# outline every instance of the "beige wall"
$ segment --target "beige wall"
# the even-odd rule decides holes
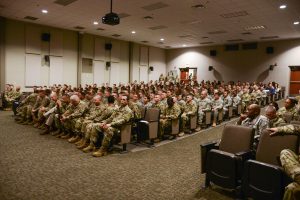
[[[168,50],[167,53],[167,71],[177,69],[179,74],[179,68],[190,67],[197,67],[198,81],[205,80],[221,80],[228,81],[232,80],[235,81],[239,80],[244,81],[262,81],[264,82],[275,81],[286,87],[289,87],[290,71],[288,66],[295,65],[300,65],[300,39],[296,39],[290,40],[277,41],[258,43],[258,49],[254,50],[224,51],[224,46],[202,47],[180,49]],[[274,48],[274,54],[266,54],[266,47],[273,46]],[[217,56],[212,58],[209,54],[209,50],[217,50]],[[277,63],[277,65],[272,72],[268,70],[270,65]],[[213,66],[215,70],[213,71],[208,71],[208,66]]]
[[[112,54],[112,67],[104,71],[104,75],[103,82],[119,82],[126,83],[130,81],[130,75],[133,80],[139,80],[140,54],[140,45],[133,43],[133,51],[129,60],[130,50],[129,42],[87,34],[83,34],[79,36],[78,32],[22,22],[8,19],[6,19],[5,36],[5,43],[4,56],[5,64],[1,66],[1,72],[5,71],[5,83],[10,83],[21,86],[24,91],[25,84],[26,56],[28,48],[37,53],[41,58],[41,72],[40,77],[41,81],[41,85],[46,85],[49,81],[49,66],[44,65],[43,60],[44,55],[48,55],[49,43],[40,41],[40,35],[44,32],[50,32],[52,41],[52,33],[58,35],[62,35],[62,44],[60,49],[55,49],[62,58],[63,62],[63,83],[69,84],[73,86],[80,84],[82,80],[81,73],[81,63],[79,63],[78,58],[90,58],[104,63],[109,60],[109,52],[101,49],[96,51],[96,39],[102,41],[103,45],[98,43],[99,46],[104,49],[104,44],[110,41],[113,45]],[[150,73],[144,70],[144,78],[146,75],[149,79],[157,80],[160,73],[166,73],[166,50],[148,46],[149,52],[149,64],[144,67],[154,66],[154,71]],[[25,37],[27,32],[34,33],[31,37]],[[28,47],[28,39],[34,45]],[[94,76],[85,76],[90,78]],[[131,59],[131,67],[129,62]]]

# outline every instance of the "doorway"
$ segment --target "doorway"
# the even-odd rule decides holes
[[[300,66],[289,66],[291,70],[290,77],[290,86],[289,93],[291,96],[295,96],[300,94]]]
[[[191,80],[197,80],[197,68],[180,68],[180,81],[183,81],[187,83],[188,82]]]

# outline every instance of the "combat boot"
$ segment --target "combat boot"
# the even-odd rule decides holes
[[[56,135],[57,138],[61,138],[61,137],[66,135],[66,133],[64,132],[59,133],[61,134]]]
[[[96,157],[100,157],[108,155],[107,154],[107,150],[101,147],[100,149],[92,154],[92,156]]]
[[[81,150],[85,153],[87,153],[93,151],[95,147],[93,143],[92,142],[89,144],[90,145],[85,148]]]
[[[183,131],[179,133],[178,136],[181,137],[185,135],[184,131]]]
[[[80,140],[80,136],[79,135],[75,135],[77,136],[74,136],[67,141],[70,143],[74,143]]]
[[[50,135],[55,136],[61,133],[61,130],[59,129],[53,132],[50,133],[52,134]]]
[[[71,133],[69,133],[60,137],[63,139],[68,139],[72,137]]]
[[[77,146],[78,146],[85,142],[85,138],[83,137],[82,136],[81,140],[78,141],[74,144]]]
[[[38,122],[33,125],[34,128],[38,128],[40,125]]]
[[[78,149],[83,149],[89,146],[89,145],[88,141],[84,141],[82,144],[77,146]]]
[[[50,133],[50,127],[47,127],[45,131],[41,132],[40,135],[45,135]]]

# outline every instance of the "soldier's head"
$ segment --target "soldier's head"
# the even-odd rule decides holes
[[[221,97],[220,96],[218,92],[215,92],[214,95],[214,99],[217,100]]]
[[[39,96],[43,98],[43,96],[44,98],[46,94],[45,90],[40,90],[39,92]]]
[[[251,119],[253,119],[260,115],[260,107],[256,104],[252,104],[250,105],[249,105],[246,112],[248,117]]]
[[[279,106],[278,103],[274,101],[275,102],[272,102],[268,105],[273,106],[274,106],[277,112],[279,110]]]
[[[143,100],[144,104],[148,104],[146,103],[150,102],[150,96],[146,95],[143,97]]]
[[[62,97],[61,101],[67,104],[71,103],[70,102],[70,96],[67,94],[63,94]]]
[[[16,91],[19,92],[21,87],[20,86],[16,86]]]
[[[160,101],[160,95],[158,94],[157,93],[154,97],[154,102],[157,103]]]
[[[167,97],[171,97],[172,95],[172,94],[171,90],[167,90],[166,95]]]
[[[133,93],[132,95],[132,99],[135,103],[139,98],[139,95],[137,93]]]
[[[50,96],[51,100],[56,102],[58,98],[57,93],[56,92],[52,92]]]
[[[112,95],[110,95],[110,97],[109,95],[107,99],[108,103],[109,104],[113,104],[115,100],[115,97]]]
[[[168,99],[167,97],[167,101],[168,107],[172,107],[174,104],[174,99],[172,97],[169,97]]]
[[[80,102],[80,98],[76,95],[72,95],[70,98],[70,102],[73,106],[77,106]]]
[[[121,98],[121,106],[125,106],[129,103],[128,102],[129,97],[126,95],[122,95]]]
[[[188,94],[186,98],[186,100],[188,103],[192,101],[193,99],[193,95],[192,94]]]
[[[292,108],[297,104],[297,100],[296,100],[292,98],[287,98],[285,101],[285,108],[288,109]]]
[[[93,96],[93,101],[96,106],[100,105],[101,101],[101,96],[97,95],[94,97]]]
[[[205,99],[207,96],[207,91],[205,90],[204,89],[201,93],[200,97],[202,98],[200,99]]]
[[[226,97],[228,96],[228,91],[226,89],[223,93],[223,96]]]
[[[265,111],[265,114],[268,119],[271,120],[276,118],[277,117],[276,112],[276,108],[274,106],[270,105],[268,106],[267,107]]]
[[[166,92],[163,91],[161,94],[161,99],[164,100],[167,96]]]

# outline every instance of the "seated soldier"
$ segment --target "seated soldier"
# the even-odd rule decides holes
[[[70,96],[67,94],[63,94],[61,97],[61,99],[57,100],[56,107],[56,109],[54,113],[54,125],[55,129],[57,129],[56,131],[51,133],[52,136],[57,136],[57,137],[62,133],[63,129],[63,128],[62,124],[60,120],[62,115],[66,112],[70,103]],[[53,124],[50,122],[46,122],[47,125],[50,126]],[[48,118],[49,121],[52,119]]]
[[[232,99],[229,94],[228,91],[225,90],[223,93],[223,113],[224,115],[228,115],[229,107],[230,106],[232,106]]]
[[[179,106],[176,104],[175,103],[173,98],[172,97],[168,97],[170,98],[167,98],[167,106],[162,113],[160,119],[160,128],[158,140],[155,141],[162,140],[165,134],[165,130],[168,129],[170,129],[172,125],[172,120],[174,119],[178,119],[180,115],[181,111]],[[174,139],[174,136],[170,136],[169,139]]]
[[[211,109],[211,99],[210,101],[208,97],[207,98],[208,93],[207,95],[207,90],[203,90],[200,95],[198,112],[198,129],[197,127],[196,131],[200,131],[201,130],[201,126],[203,123],[203,121],[205,114],[206,111],[210,111]]]
[[[45,90],[41,90],[40,89],[39,94],[34,106],[33,107],[31,111],[32,117],[35,124],[34,123],[34,127],[38,127],[39,125],[39,118],[38,114],[40,109],[47,107],[49,105],[50,101],[49,97],[47,95]],[[40,116],[42,116],[41,114]]]
[[[133,118],[133,114],[132,110],[128,107],[128,102],[129,100],[127,95],[122,95],[121,102],[121,106],[118,112],[114,112],[108,119],[104,120],[101,126],[103,136],[102,143],[100,149],[92,154],[95,157],[101,157],[107,155],[107,153],[112,137],[116,134],[120,134],[120,130],[122,126],[129,122]]]
[[[239,95],[237,95],[237,91],[235,90],[233,90],[232,93],[232,101],[233,105],[232,103],[233,107],[233,109],[237,115],[238,112],[238,106],[241,102],[241,99]]]
[[[268,119],[269,120],[269,124],[268,126],[269,128],[281,126],[285,124],[285,122],[282,118],[278,116],[276,112],[276,108],[274,106],[270,105],[265,109],[265,115]]]
[[[19,114],[21,117],[19,121],[18,122],[24,125],[31,123],[32,117],[31,113],[33,106],[34,106],[38,96],[39,91],[35,86],[34,88],[34,92],[25,98],[21,103],[18,109],[16,110],[21,114]]]
[[[197,111],[197,106],[194,100],[193,101],[193,96],[194,95],[190,94],[188,95],[187,96],[186,101],[183,112],[181,116],[182,124],[182,130],[179,134],[178,136],[183,136],[185,132],[190,133],[191,133],[191,130],[188,128],[187,127],[188,122],[189,124],[190,118],[190,117],[196,115]]]
[[[285,101],[284,107],[282,107],[277,111],[277,115],[282,118],[284,119],[286,114],[291,115],[292,120],[293,119],[297,112],[297,108],[296,106],[297,102],[296,99],[290,97],[289,99],[288,97]]]
[[[296,200],[300,199],[300,156],[298,155],[294,152],[288,149],[284,149],[286,150],[282,150],[280,154],[280,158],[281,164],[284,170],[287,174],[293,181],[292,183],[288,185],[285,189],[285,193],[283,199],[284,200]],[[298,126],[290,125],[286,125],[286,126],[270,128],[268,129],[273,133],[269,134],[274,136],[280,134],[293,134],[300,135],[300,127]]]
[[[213,118],[213,122],[212,127],[215,127],[217,122],[218,115],[220,111],[223,107],[223,102],[219,95],[220,94],[216,91],[214,94],[214,98],[211,103],[212,109]]]

